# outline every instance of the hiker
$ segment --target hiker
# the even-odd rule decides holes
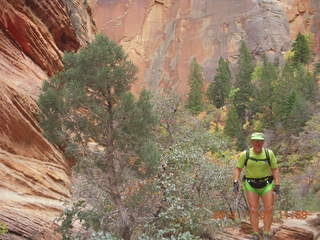
[[[271,239],[270,231],[273,217],[273,212],[274,194],[280,194],[280,176],[276,158],[272,150],[267,149],[263,147],[265,137],[263,133],[258,133],[256,132],[251,134],[251,143],[252,147],[242,152],[241,153],[236,165],[234,176],[234,184],[233,191],[238,194],[239,190],[239,180],[242,169],[245,168],[245,175],[242,183],[245,190],[250,210],[250,220],[253,230],[251,238],[253,240],[259,240],[260,238],[258,231],[259,215],[259,199],[262,198],[264,207],[264,213],[263,220],[264,224],[263,239],[267,240]]]

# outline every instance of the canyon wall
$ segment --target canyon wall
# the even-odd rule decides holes
[[[123,45],[130,57],[139,68],[138,80],[132,89],[137,92],[145,87],[158,91],[160,89],[171,88],[182,94],[188,91],[187,80],[191,60],[194,56],[203,65],[206,85],[212,80],[220,55],[230,61],[232,68],[236,68],[240,40],[245,40],[253,54],[258,58],[264,52],[273,60],[289,49],[292,41],[299,32],[310,33],[314,38],[313,46],[314,52],[319,52],[320,34],[320,2],[316,0],[229,0],[222,1],[204,0],[93,0],[89,1],[77,0],[0,0],[0,178],[0,220],[9,226],[10,233],[0,237],[4,240],[39,239],[54,239],[51,223],[63,208],[63,202],[70,198],[70,164],[57,147],[50,144],[43,136],[37,120],[38,109],[35,101],[39,95],[42,82],[50,76],[63,68],[62,57],[64,51],[76,51],[91,41],[97,29]]]
[[[42,81],[63,68],[62,57],[64,51],[76,51],[94,38],[95,27],[91,14],[91,9],[79,0],[48,0],[44,1],[30,0],[0,0],[0,131],[0,221],[5,222],[10,230],[9,234],[1,235],[0,239],[56,239],[52,233],[52,220],[63,210],[63,201],[70,199],[70,164],[64,157],[60,150],[48,142],[43,136],[38,124],[37,116],[38,108],[35,102],[40,92]]]
[[[139,91],[145,86],[156,91],[165,88],[172,88],[182,94],[186,94],[188,90],[187,81],[191,59],[195,57],[204,68],[205,83],[212,81],[217,65],[220,56],[229,60],[234,70],[238,57],[239,42],[245,40],[251,52],[258,58],[264,53],[271,59],[277,58],[290,48],[292,41],[299,31],[307,33],[313,32],[315,39],[319,39],[319,4],[317,0],[227,0],[223,1],[201,0],[121,0],[117,1],[109,0],[96,0],[93,5],[93,13],[99,31],[106,33],[110,38],[123,45],[132,60],[139,68],[138,81],[132,90]],[[318,50],[319,42],[314,42],[314,48]]]

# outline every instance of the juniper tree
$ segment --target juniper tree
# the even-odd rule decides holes
[[[188,108],[193,114],[197,114],[203,111],[204,106],[203,101],[202,91],[203,87],[203,82],[202,69],[200,65],[197,62],[195,58],[194,57],[191,63],[190,72],[188,81],[190,89],[189,92],[187,100],[186,108]]]
[[[207,96],[209,100],[215,107],[219,108],[223,107],[228,96],[230,91],[231,73],[229,67],[229,63],[221,57],[219,60],[219,65],[217,69],[217,72],[214,78],[214,81],[210,83],[210,84],[207,91]]]
[[[121,47],[103,35],[97,35],[95,41],[77,53],[66,53],[63,59],[64,69],[44,83],[38,104],[41,110],[40,122],[46,136],[51,142],[60,146],[68,156],[76,159],[81,172],[86,175],[104,194],[117,212],[113,217],[118,219],[119,235],[124,239],[129,240],[132,233],[134,222],[134,212],[127,204],[128,199],[124,192],[130,177],[144,177],[150,175],[157,165],[158,158],[156,146],[154,142],[153,127],[156,123],[156,117],[153,112],[149,92],[142,91],[137,101],[129,91],[131,85],[134,80],[137,69],[128,59]],[[102,215],[100,219],[107,219],[105,206],[102,210],[94,211]]]

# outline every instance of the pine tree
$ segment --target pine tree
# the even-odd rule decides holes
[[[243,40],[240,47],[240,54],[238,63],[239,67],[238,73],[237,75],[235,87],[239,89],[235,97],[234,101],[242,126],[245,122],[246,116],[248,113],[251,103],[251,99],[253,96],[253,86],[251,81],[252,79],[252,74],[254,70],[254,66],[251,55]]]
[[[293,46],[293,49],[292,49],[294,53],[293,58],[294,63],[299,64],[297,63],[308,64],[310,61],[312,56],[312,52],[307,39],[306,36],[300,33],[297,36],[297,37],[292,46]]]
[[[121,47],[102,35],[97,35],[95,41],[77,53],[66,53],[64,57],[64,70],[45,82],[38,102],[41,110],[40,122],[45,134],[49,140],[63,148],[67,155],[76,159],[80,170],[89,175],[89,179],[102,189],[119,212],[120,226],[120,236],[124,239],[130,239],[134,223],[134,215],[126,205],[127,199],[123,196],[124,187],[128,180],[128,174],[144,177],[151,173],[157,165],[158,157],[152,129],[156,122],[156,117],[153,112],[149,93],[143,91],[137,101],[129,91],[130,86],[134,79],[137,69],[127,58]],[[131,159],[135,159],[134,164]]]
[[[245,145],[245,137],[243,133],[242,125],[235,106],[233,105],[231,105],[227,113],[226,122],[224,130],[224,133],[228,136],[236,139],[237,141],[237,148],[240,150],[244,149]]]
[[[294,78],[296,88],[306,100],[311,101],[315,101],[317,86],[316,77],[309,71],[308,70],[305,65],[304,65],[300,63],[296,65],[294,71],[295,71]]]
[[[284,66],[278,79],[279,80],[275,82],[274,87],[274,91],[273,106],[272,106],[274,117],[275,122],[279,123],[283,123],[286,119],[288,115],[287,110],[288,109],[287,104],[287,100],[289,97],[290,93],[287,89],[294,89],[294,80],[293,82],[294,76],[294,65],[292,61],[287,61]]]
[[[286,130],[290,132],[294,132],[296,133],[302,131],[305,123],[308,119],[310,115],[306,106],[305,99],[301,96],[294,90],[290,92],[288,96],[287,96],[285,100],[284,111],[283,113],[284,117],[283,125]]]
[[[219,60],[219,65],[217,69],[217,72],[214,78],[214,81],[210,83],[210,84],[207,91],[207,96],[209,100],[209,102],[213,104],[216,108],[220,108],[224,106],[225,105],[225,101],[228,97],[230,90],[231,78],[231,74],[228,61],[226,61],[221,57]]]
[[[263,62],[260,73],[260,76],[258,76],[257,82],[256,103],[258,105],[257,110],[258,113],[261,113],[261,119],[264,125],[265,126],[270,127],[274,125],[273,113],[274,91],[274,84],[278,78],[278,69],[276,65],[269,62],[265,55],[263,58]]]
[[[284,129],[290,132],[299,132],[310,115],[311,114],[307,99],[311,97],[307,83],[310,79],[307,78],[309,74],[305,74],[304,67],[300,62],[297,66],[292,60],[288,60],[285,65],[280,76],[279,75],[278,81],[274,83],[274,89],[273,106],[274,116],[275,122],[280,123]]]
[[[203,112],[204,106],[202,93],[203,85],[203,81],[202,70],[201,66],[197,63],[196,59],[194,57],[191,64],[191,68],[189,76],[189,81],[188,81],[190,89],[187,100],[186,108],[187,108],[194,114],[199,114],[202,110]]]

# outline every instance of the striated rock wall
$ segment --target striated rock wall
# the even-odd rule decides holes
[[[75,51],[93,39],[95,31],[95,27],[90,8],[81,0],[0,0],[0,131],[0,221],[4,221],[9,227],[10,232],[6,235],[1,235],[1,239],[57,239],[52,233],[52,220],[63,210],[63,201],[70,199],[70,164],[57,147],[52,145],[43,137],[36,117],[38,109],[35,101],[40,92],[40,88],[44,79],[62,69],[63,65],[61,59],[64,51]]]
[[[299,31],[310,32],[315,35],[314,50],[319,51],[320,35],[320,2],[316,0],[229,0],[222,1],[202,0],[64,0],[0,0],[0,176],[0,220],[8,224],[10,233],[0,238],[5,239],[57,239],[52,235],[50,223],[62,211],[62,202],[70,197],[70,164],[56,146],[51,145],[42,135],[36,118],[37,108],[35,103],[43,80],[62,69],[63,65],[61,59],[64,51],[75,51],[93,39],[96,27],[91,15],[96,19],[98,29],[108,34],[113,39],[121,43],[128,52],[131,58],[139,67],[139,80],[132,90],[137,91],[146,86],[154,90],[171,87],[182,93],[187,92],[187,78],[192,57],[196,57],[203,66],[207,83],[212,79],[219,57],[223,56],[234,64],[237,59],[240,39],[246,40],[252,52],[257,56],[264,52],[273,58],[289,48],[291,41]]]
[[[299,32],[305,33],[309,33],[313,40],[313,47],[314,51],[317,55],[317,59],[319,57],[320,35],[319,26],[320,28],[320,2],[317,0],[281,0],[282,3],[287,14],[288,22],[289,22],[290,34],[291,39],[295,39]]]
[[[93,9],[93,14],[97,24],[97,28],[124,46],[133,61],[139,68],[139,80],[133,90],[137,91],[146,86],[154,90],[171,87],[184,94],[187,92],[187,79],[191,60],[194,56],[203,65],[206,83],[212,80],[220,56],[227,58],[235,69],[238,56],[239,41],[245,40],[253,54],[258,57],[265,52],[272,60],[290,48],[291,41],[299,31],[306,32],[315,31],[317,35],[318,29],[315,25],[315,16],[320,9],[318,0],[229,0],[223,1],[201,0],[121,0],[117,1],[109,0],[96,0]]]

